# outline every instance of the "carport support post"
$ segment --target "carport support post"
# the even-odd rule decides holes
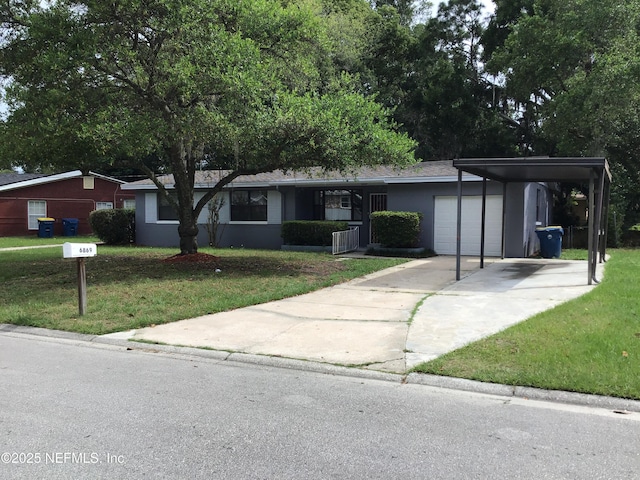
[[[458,168],[458,182],[457,195],[458,195],[457,202],[457,224],[456,247],[456,281],[460,281],[461,245],[461,231],[462,193],[462,170]]]
[[[596,199],[595,213],[596,212],[594,221],[596,230],[594,239],[595,243],[593,262],[593,279],[597,284],[596,271],[599,255],[602,262],[602,251],[604,239],[603,209],[605,182],[604,171],[600,173],[598,189]]]
[[[79,310],[79,315],[81,316],[85,314],[87,306],[86,277],[86,271],[85,258],[81,257],[77,259],[78,290]]]
[[[480,255],[480,268],[483,269],[484,267],[485,237],[485,232],[486,210],[486,195],[487,181],[486,177],[483,177],[482,192],[482,198],[481,221],[481,232]]]
[[[602,219],[601,224],[603,229],[603,233],[602,242],[600,248],[600,255],[599,262],[602,263],[606,261],[606,248],[608,240],[608,222],[610,206],[610,182],[604,177],[606,172],[602,171],[604,186],[603,209]]]
[[[506,249],[506,244],[505,240],[506,232],[506,220],[507,198],[507,184],[506,180],[503,184],[502,205],[502,217],[501,240],[501,259],[505,259]]]
[[[594,218],[595,214],[594,201],[594,189],[595,185],[594,176],[594,171],[590,170],[588,204],[588,285],[592,285],[594,274]]]

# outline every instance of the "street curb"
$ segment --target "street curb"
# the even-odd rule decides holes
[[[617,413],[640,413],[640,401],[621,398],[555,390],[548,390],[529,387],[503,385],[458,378],[419,373],[399,374],[281,357],[250,354],[189,347],[139,342],[101,336],[84,334],[7,324],[0,324],[0,333],[19,336],[26,335],[94,344],[122,347],[128,350],[150,353],[173,354],[210,359],[215,361],[248,364],[363,379],[385,381],[393,383],[420,385],[483,394],[576,405],[611,410]]]
[[[620,413],[640,412],[640,401],[614,397],[555,390],[548,390],[531,387],[502,385],[458,378],[416,373],[411,373],[407,376],[406,383],[437,387],[493,395],[576,405],[613,410]]]
[[[159,352],[192,356],[230,362],[311,372],[343,376],[347,376],[394,382],[401,382],[403,378],[401,374],[359,369],[331,364],[282,357],[232,352],[193,347],[148,343],[97,336],[90,340],[93,343],[121,346],[131,350],[150,352]]]

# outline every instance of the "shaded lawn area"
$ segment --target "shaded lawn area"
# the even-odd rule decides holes
[[[611,258],[606,264],[603,282],[586,295],[535,316],[502,332],[416,367],[413,371],[498,383],[640,399],[640,250],[611,250]]]
[[[0,252],[0,322],[93,334],[102,334],[170,322],[247,306],[301,294],[332,285],[401,263],[406,260],[377,258],[365,259],[339,259],[328,254],[270,251],[200,249],[199,262],[184,262],[175,260],[176,249],[162,249],[98,246],[98,256],[86,259],[87,285],[87,310],[84,316],[78,315],[77,273],[76,260],[62,258],[62,248],[53,248]]]

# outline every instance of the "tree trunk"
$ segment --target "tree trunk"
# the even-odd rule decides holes
[[[180,239],[180,255],[195,254],[198,250],[197,236],[199,231],[199,228],[196,221],[191,221],[189,225],[182,222],[178,228]]]
[[[167,150],[171,161],[177,205],[176,204],[179,221],[178,231],[180,239],[180,255],[196,254],[198,249],[197,238],[199,229],[198,224],[198,215],[194,209],[195,189],[194,191],[196,155],[198,150],[188,138],[182,137]]]

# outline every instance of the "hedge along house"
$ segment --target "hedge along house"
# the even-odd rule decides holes
[[[307,172],[275,172],[239,177],[227,186],[220,196],[221,202],[217,242],[220,247],[236,247],[278,249],[282,248],[281,227],[283,222],[290,220],[347,220],[350,226],[359,226],[360,247],[364,248],[372,242],[369,214],[381,210],[420,212],[423,216],[419,246],[432,249],[439,254],[456,254],[457,191],[458,171],[450,160],[420,163],[404,169],[388,167],[364,168],[347,175],[323,173],[320,169]],[[510,183],[505,190],[500,182],[489,181],[486,185],[486,218],[485,255],[501,256],[503,252],[502,231],[505,223],[505,256],[519,257],[531,255],[539,248],[535,228],[550,223],[551,193],[547,184],[531,182]],[[124,185],[123,190],[136,192],[136,244],[152,246],[177,247],[179,243],[177,215],[158,193],[157,188],[149,179]],[[462,206],[462,227],[465,234],[462,249],[462,255],[480,255],[480,208],[483,190],[482,177],[464,173],[461,180],[465,185]],[[195,174],[196,201],[217,182],[222,172],[200,171]],[[209,245],[206,207],[199,217],[198,245]],[[171,193],[173,187],[173,177],[169,175],[159,178]]]
[[[84,176],[80,170],[57,174],[22,174],[16,173],[0,174],[0,236],[20,236],[37,235],[39,227],[38,218],[47,217],[54,218],[53,235],[63,235],[62,218],[73,218],[78,220],[77,234],[90,234],[91,230],[88,220],[91,211],[106,208],[133,208],[135,204],[135,194],[122,190],[123,181],[91,172]]]

